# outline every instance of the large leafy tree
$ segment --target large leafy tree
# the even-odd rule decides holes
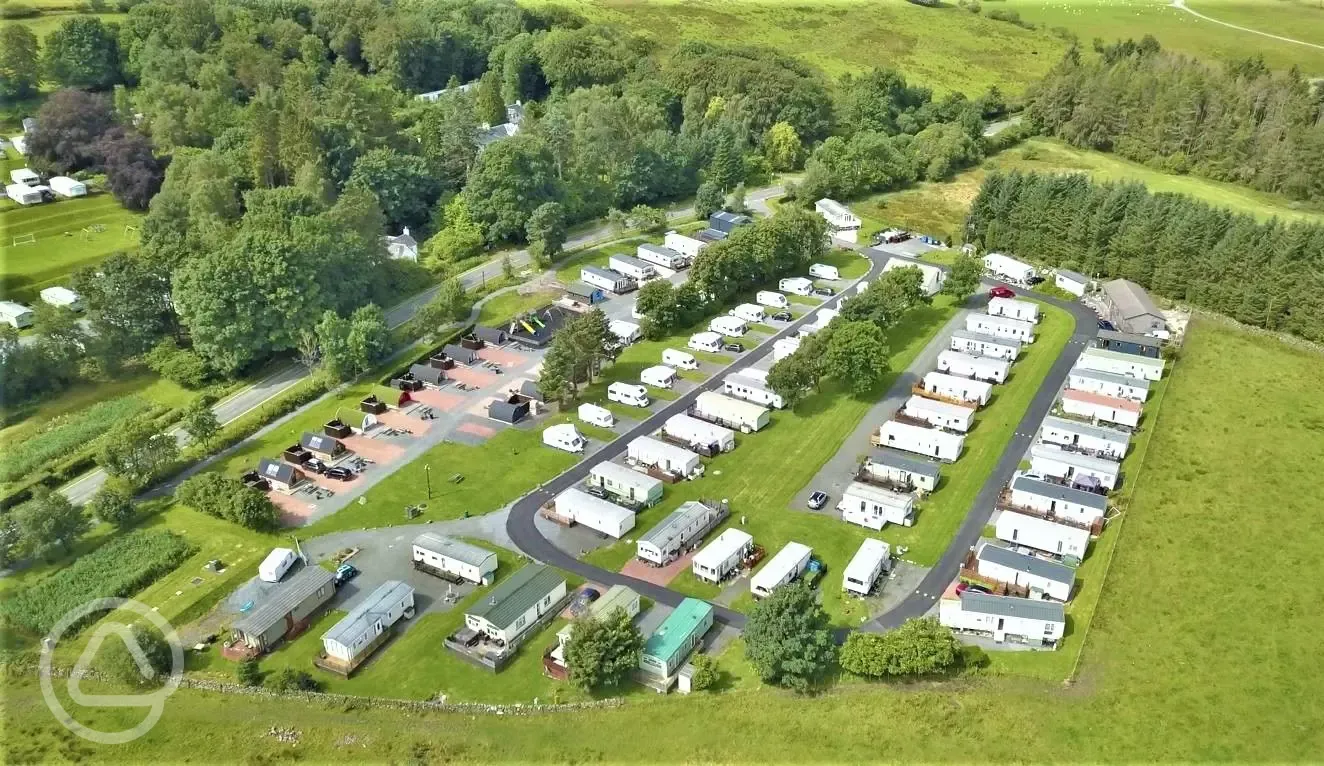
[[[485,123],[489,125],[498,125],[506,122],[506,106],[502,94],[500,75],[496,71],[490,70],[480,77],[474,101],[475,115],[479,123]]]
[[[212,405],[211,397],[199,396],[194,399],[185,409],[181,417],[180,425],[189,436],[193,442],[205,446],[209,445],[219,433],[221,426]]]
[[[458,194],[449,200],[436,218],[440,225],[436,234],[424,243],[421,253],[425,265],[436,271],[443,271],[450,263],[474,257],[482,252],[484,243],[484,228],[474,220],[465,194]]]
[[[546,202],[555,201],[560,192],[555,176],[552,156],[545,143],[538,138],[520,135],[491,145],[480,156],[469,176],[465,196],[474,219],[483,226],[488,242],[496,242],[521,235],[533,211]]]
[[[907,620],[900,628],[883,634],[852,633],[840,651],[840,661],[842,668],[854,674],[872,678],[896,678],[912,676],[928,676],[949,671],[957,666],[961,658],[960,645],[950,630],[942,626],[933,618]]]
[[[417,123],[420,153],[427,161],[432,172],[440,181],[443,188],[454,190],[461,187],[477,155],[476,139],[478,123],[472,98],[468,94],[456,92],[444,96],[436,102],[425,107]]]
[[[131,419],[120,424],[102,438],[99,444],[96,457],[98,463],[109,475],[121,478],[137,488],[145,486],[178,457],[179,447],[174,435],[159,431],[150,419]]]
[[[801,140],[793,126],[785,122],[778,122],[772,126],[764,136],[763,145],[764,154],[773,171],[788,171],[797,168],[802,160],[803,148]]]
[[[638,665],[644,644],[643,636],[625,611],[618,608],[601,618],[581,619],[574,624],[566,653],[571,682],[582,689],[614,688],[624,682]]]
[[[108,89],[120,80],[118,46],[115,30],[96,16],[77,15],[65,20],[57,29],[46,36],[42,60],[47,77],[65,87],[98,90]]]
[[[58,555],[67,554],[72,545],[87,527],[87,521],[81,510],[76,507],[63,495],[43,486],[37,486],[33,491],[31,499],[19,505],[11,513],[17,535],[16,549],[20,557],[29,557],[49,560]]]
[[[131,210],[146,210],[151,200],[160,189],[163,182],[167,163],[155,156],[150,141],[137,131],[116,126],[105,133],[96,146],[106,173],[106,186],[120,203]]]
[[[825,372],[844,383],[856,394],[868,392],[880,383],[889,370],[889,348],[882,330],[870,322],[846,322],[835,328],[826,350],[825,363]]]
[[[401,153],[389,148],[379,148],[364,154],[355,164],[349,180],[350,185],[361,184],[375,193],[389,225],[393,227],[405,226],[418,230],[427,223],[432,208],[440,192],[440,187],[430,173],[427,162],[421,157]]]
[[[37,128],[28,138],[28,152],[33,162],[42,169],[62,174],[90,168],[99,169],[101,165],[101,154],[97,146],[103,135],[115,125],[115,117],[110,100],[104,96],[73,89],[63,89],[51,95],[43,104],[37,115]]]
[[[836,653],[827,615],[817,602],[808,584],[800,580],[779,587],[769,596],[758,602],[752,610],[744,634],[746,655],[763,681],[806,692],[822,679],[833,663]]]
[[[130,526],[137,519],[137,510],[133,500],[132,488],[125,482],[112,477],[106,481],[89,502],[87,510],[92,516],[102,521],[121,528]]]
[[[144,353],[176,329],[175,316],[171,308],[169,271],[163,266],[134,255],[117,252],[93,267],[87,267],[74,274],[73,285],[86,304],[86,316],[100,353],[117,362]]]
[[[13,100],[26,99],[35,93],[41,80],[41,68],[39,56],[39,45],[36,37],[26,25],[18,23],[10,23],[0,28],[0,97]]]
[[[128,629],[131,635],[123,640],[115,639],[105,642],[105,649],[97,654],[97,668],[101,673],[125,685],[147,688],[160,686],[172,671],[173,651],[161,633],[144,625],[134,625]],[[140,667],[137,653],[130,653],[128,641],[132,641],[147,662],[152,674],[144,675],[144,669]]]
[[[962,302],[978,290],[983,274],[984,268],[982,263],[975,255],[962,253],[953,262],[950,270],[942,286],[942,292],[953,297]]]
[[[565,216],[562,206],[555,202],[547,202],[535,209],[529,218],[525,227],[530,252],[537,263],[546,263],[551,261],[562,251],[567,235]]]

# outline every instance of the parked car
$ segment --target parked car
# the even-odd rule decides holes
[[[737,342],[723,344],[722,349],[729,352],[740,353],[745,352],[744,344]]]
[[[347,468],[337,466],[325,469],[324,475],[330,478],[343,481],[351,480],[354,476],[354,472]]]
[[[792,313],[788,311],[783,311],[772,314],[770,318],[775,321],[788,322],[793,321],[794,317]]]
[[[586,492],[591,495],[603,499],[609,499],[609,494],[605,488],[597,485],[588,485],[585,489]]]
[[[324,474],[328,468],[324,462],[317,458],[310,458],[303,464],[303,468],[311,472],[318,474]]]
[[[988,295],[989,299],[996,298],[1010,299],[1015,297],[1015,292],[1009,288],[1004,286],[996,286],[989,290]]]
[[[822,286],[820,287],[815,287],[811,292],[815,295],[829,297],[833,296],[835,293],[831,287]]]
[[[1112,331],[1116,330],[1115,326],[1108,320],[1099,319],[1098,322],[1098,328],[1103,330]]]
[[[988,594],[992,592],[989,589],[983,586],[966,582],[959,582],[956,587],[956,593],[959,595],[968,591]]]
[[[826,492],[818,491],[814,491],[810,496],[807,502],[807,506],[812,510],[820,510],[827,504],[829,497]]]
[[[341,564],[336,570],[334,577],[334,585],[339,586],[351,580],[359,574],[359,570],[351,564]]]
[[[596,601],[601,595],[595,588],[584,588],[575,597],[571,603],[569,609],[572,615],[579,616],[586,612],[592,602]]]

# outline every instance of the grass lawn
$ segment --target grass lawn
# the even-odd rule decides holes
[[[115,251],[135,248],[138,243],[138,231],[126,231],[126,226],[140,227],[143,214],[126,210],[108,193],[98,193],[87,197],[22,207],[6,201],[0,209],[0,227],[4,232],[0,245],[0,261],[3,265],[3,292],[20,300],[33,301],[42,288],[64,283],[73,271],[96,262]],[[34,244],[12,245],[13,237],[32,233],[37,237]],[[96,225],[105,226],[104,230],[85,240],[81,229]]]
[[[135,395],[162,406],[171,408],[185,405],[199,394],[151,373],[144,373],[123,380],[80,384],[64,391],[58,397],[45,400],[30,408],[24,408],[9,414],[16,418],[23,417],[12,425],[0,430],[0,450],[30,437],[55,418],[77,412],[100,402],[128,395]]]
[[[521,315],[548,304],[564,294],[558,290],[539,290],[524,295],[515,289],[492,298],[483,304],[477,319],[477,324],[489,325],[503,324],[513,317]]]

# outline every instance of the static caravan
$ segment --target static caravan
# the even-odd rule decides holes
[[[762,406],[716,392],[706,391],[699,394],[695,401],[691,414],[699,418],[737,429],[744,433],[756,432],[770,423],[770,411]]]
[[[668,231],[664,236],[663,246],[667,249],[677,252],[691,261],[697,256],[707,243],[674,231]]]
[[[1117,398],[1129,399],[1142,402],[1147,399],[1150,385],[1149,381],[1139,378],[1077,367],[1069,371],[1068,388],[1096,393]]]
[[[1068,601],[1075,581],[1075,569],[1068,566],[1031,555],[1014,551],[998,545],[986,542],[977,550],[977,570],[980,575],[1001,582],[1028,588],[1032,598],[1050,598],[1059,601]]]
[[[850,211],[848,207],[837,201],[827,198],[823,198],[815,202],[815,210],[827,223],[828,232],[832,237],[853,243],[858,241],[858,234],[862,226],[862,220]],[[836,279],[836,277],[821,277],[825,279]]]
[[[1119,461],[1125,457],[1129,444],[1130,436],[1128,432],[1102,426],[1086,424],[1072,419],[1049,416],[1044,419],[1039,437],[1042,442],[1062,445],[1072,449],[1078,449],[1094,455],[1107,457]]]
[[[284,582],[269,591],[264,602],[234,622],[233,630],[238,640],[251,650],[267,652],[282,640],[305,630],[320,608],[334,596],[336,591],[333,573],[319,566],[309,566],[301,569]]]
[[[638,246],[636,252],[637,260],[674,271],[680,270],[688,266],[688,259],[684,254],[666,246],[660,246],[646,243]]]
[[[987,404],[991,396],[993,384],[933,371],[926,374],[922,380],[922,386],[925,391],[943,396],[977,404],[981,406]]]
[[[1140,403],[1130,400],[1117,398],[1081,391],[1068,389],[1062,392],[1061,403],[1063,411],[1069,414],[1134,428],[1138,425],[1142,410]]]
[[[692,335],[688,342],[688,347],[695,350],[713,353],[720,351],[722,347],[723,339],[720,333],[706,331]]]
[[[608,400],[635,407],[648,407],[651,401],[644,386],[619,382],[614,382],[608,386],[607,393]]]
[[[998,643],[1009,641],[1037,646],[1054,646],[1065,632],[1065,614],[1063,605],[1057,602],[1000,596],[972,591],[957,594],[953,587],[940,600],[939,619],[941,624],[954,630],[990,635]]]
[[[988,300],[987,313],[994,316],[1000,316],[1033,323],[1039,321],[1039,310],[1038,305],[1032,302],[1007,298],[994,298]]]
[[[748,329],[745,321],[736,317],[727,315],[729,316],[719,316],[712,319],[709,324],[709,331],[732,337],[740,337],[744,335]]]
[[[16,203],[20,205],[27,205],[38,204],[44,201],[43,195],[39,189],[22,184],[9,184],[5,189],[7,196]]]
[[[945,373],[995,383],[1005,383],[1011,364],[1008,360],[972,355],[957,351],[945,350],[940,352],[937,361],[938,370]]]
[[[473,602],[465,614],[466,627],[491,639],[506,645],[518,639],[544,616],[558,607],[568,594],[565,578],[555,570],[542,564],[530,563],[495,586],[485,597]]]
[[[55,194],[62,197],[69,198],[82,197],[87,195],[87,188],[84,183],[75,179],[65,176],[55,176],[49,180],[48,185]]]
[[[729,375],[723,380],[723,392],[728,395],[764,406],[780,409],[785,407],[783,397],[768,388],[765,381],[756,377],[737,372]]]
[[[754,538],[742,530],[733,527],[726,530],[692,557],[691,570],[693,575],[701,580],[715,584],[721,582],[740,567],[743,561],[754,550]]]
[[[549,426],[543,432],[542,440],[545,445],[568,452],[576,454],[584,452],[588,441],[577,431],[573,424],[565,423]]]
[[[784,293],[790,293],[795,295],[806,296],[811,294],[813,287],[813,283],[810,279],[798,277],[792,277],[779,280],[778,290]]]
[[[819,263],[815,263],[809,266],[809,272],[810,276],[818,279],[829,280],[840,280],[840,275],[839,270],[834,266]]]
[[[1095,346],[1098,348],[1157,359],[1161,357],[1162,344],[1160,340],[1142,335],[1136,335],[1114,331],[1100,330],[1095,339]]]
[[[958,458],[963,448],[964,436],[940,430],[906,424],[895,421],[888,421],[880,427],[877,446],[890,447],[950,462]]]
[[[975,413],[975,408],[932,399],[913,394],[907,401],[903,409],[903,414],[923,421],[934,427],[942,428],[965,434],[972,427]]]
[[[879,577],[890,569],[891,559],[891,549],[888,543],[872,538],[866,538],[843,572],[843,589],[855,595],[864,597],[870,594]]]
[[[882,529],[888,523],[910,526],[914,525],[915,499],[913,495],[896,493],[875,486],[853,481],[844,492],[841,500],[836,507],[842,514],[842,520],[877,531]]]
[[[627,446],[627,459],[641,466],[652,467],[685,478],[697,478],[703,474],[704,467],[698,454],[648,436],[634,438]]]
[[[635,280],[617,272],[604,268],[592,266],[583,266],[581,270],[580,279],[589,285],[620,294],[636,289],[637,285]]]
[[[730,315],[743,321],[749,323],[757,323],[765,321],[767,317],[761,305],[745,303],[738,306],[730,311]]]
[[[635,512],[611,502],[594,496],[573,487],[564,491],[555,498],[553,502],[556,514],[562,518],[582,525],[617,539],[621,538],[635,526]]]
[[[329,665],[347,674],[362,663],[383,641],[392,626],[402,619],[412,618],[415,607],[414,588],[399,580],[387,580],[381,584],[322,636],[323,651],[331,661]]]
[[[29,308],[15,301],[0,301],[0,322],[7,324],[16,329],[21,329],[31,326],[35,320],[35,312]]]
[[[947,274],[941,267],[910,258],[905,258],[889,254],[889,258],[882,269],[883,274],[901,268],[913,268],[919,271],[922,278],[921,289],[929,296],[936,295],[942,288],[945,282]]]
[[[625,255],[611,255],[608,261],[608,266],[611,270],[625,275],[639,281],[650,279],[658,275],[653,263]]]
[[[1023,283],[1028,283],[1036,274],[1035,268],[1028,264],[1002,254],[994,252],[984,256],[983,260],[986,269],[993,274],[1004,278],[1008,281]]]
[[[1108,503],[1106,496],[1092,492],[1086,491],[1023,476],[1017,476],[1011,483],[1011,502],[1014,506],[1033,509],[1052,516],[1086,525],[1092,525],[1106,515]]]
[[[412,543],[412,558],[415,567],[423,571],[435,570],[440,573],[453,575],[475,584],[489,585],[494,581],[498,566],[498,559],[495,553],[461,540],[431,532],[426,532],[416,537]]]
[[[642,674],[663,691],[669,689],[679,671],[692,651],[701,643],[703,637],[712,626],[714,619],[714,608],[705,601],[693,598],[686,598],[669,614],[662,624],[646,641],[640,656],[639,667]]]
[[[80,295],[71,289],[60,286],[55,286],[40,290],[39,296],[43,302],[56,307],[68,309],[75,312],[84,310],[84,304]]]
[[[689,501],[683,504],[637,540],[637,558],[662,567],[678,558],[727,516],[723,509],[710,507],[697,501]]]
[[[1022,344],[1016,340],[965,330],[957,330],[953,332],[949,346],[951,350],[967,354],[1011,361],[1016,360],[1020,353]]]
[[[784,309],[789,306],[789,302],[784,294],[774,291],[769,291],[763,290],[756,293],[756,301],[759,305],[777,309]]]
[[[799,348],[801,341],[799,338],[791,337],[785,337],[775,341],[773,345],[773,356],[774,362],[779,361],[795,353]]]
[[[1039,443],[1031,446],[1031,471],[1037,475],[1054,477],[1065,481],[1072,486],[1096,485],[1110,491],[1116,488],[1120,470],[1120,463],[1104,457],[1096,457],[1079,452],[1067,450],[1057,444]]]
[[[713,452],[727,452],[733,450],[736,445],[735,434],[733,430],[693,417],[683,413],[679,413],[668,418],[662,430],[670,438],[684,441],[694,448],[706,448]]]
[[[1087,348],[1080,354],[1076,367],[1138,378],[1150,381],[1157,381],[1162,378],[1164,367],[1164,360],[1098,348]]]
[[[699,366],[697,361],[693,355],[687,352],[669,348],[662,351],[662,361],[665,365],[682,370],[697,370]]]
[[[29,168],[25,167],[10,170],[10,178],[12,183],[30,186],[36,186],[41,184],[40,176]]]
[[[934,491],[939,481],[941,468],[939,464],[928,460],[916,458],[892,449],[876,448],[865,458],[862,467],[865,471],[877,477],[901,484],[907,484],[928,492]]]
[[[669,366],[663,365],[655,365],[645,369],[640,373],[641,382],[646,385],[664,389],[671,389],[675,383],[677,376],[677,371]]]
[[[634,343],[642,338],[641,326],[636,323],[618,319],[609,321],[608,326],[609,331],[623,344],[628,345]]]
[[[755,367],[745,367],[738,372],[738,374],[757,381],[766,385],[769,375],[769,370],[762,369]]]
[[[966,329],[972,332],[1019,341],[1023,343],[1032,343],[1035,338],[1034,331],[1035,325],[1031,323],[1013,319],[985,314],[972,313],[967,315],[966,324]]]
[[[792,581],[806,570],[813,552],[809,546],[793,541],[788,543],[750,578],[750,591],[756,598],[769,596],[777,588]]]
[[[1069,526],[1039,517],[1004,509],[996,514],[995,531],[998,539],[1020,546],[1024,546],[1059,556],[1070,556],[1083,559],[1087,549],[1090,535],[1088,530],[1074,526]]]
[[[1088,289],[1091,281],[1088,277],[1073,271],[1058,268],[1054,276],[1054,283],[1056,287],[1078,297],[1083,296]]]
[[[609,410],[600,406],[588,403],[580,404],[577,411],[579,419],[584,422],[593,425],[605,428],[612,428],[615,424],[615,415]]]
[[[651,507],[661,501],[663,494],[663,483],[658,479],[620,464],[604,461],[594,466],[589,472],[588,483],[630,503]]]
[[[259,565],[259,578],[264,581],[274,583],[279,582],[282,578],[296,562],[298,558],[293,550],[286,548],[274,548]]]

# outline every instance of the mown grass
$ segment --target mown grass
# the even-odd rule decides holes
[[[3,265],[3,290],[8,296],[27,301],[34,300],[41,289],[66,282],[73,271],[96,262],[115,251],[137,248],[138,231],[126,231],[126,226],[140,227],[143,215],[124,209],[109,193],[96,193],[83,198],[67,199],[24,207],[6,201],[0,211],[0,261]],[[36,240],[33,244],[12,245],[13,237],[34,233]],[[83,229],[97,225],[104,226],[104,231],[84,235]]]

